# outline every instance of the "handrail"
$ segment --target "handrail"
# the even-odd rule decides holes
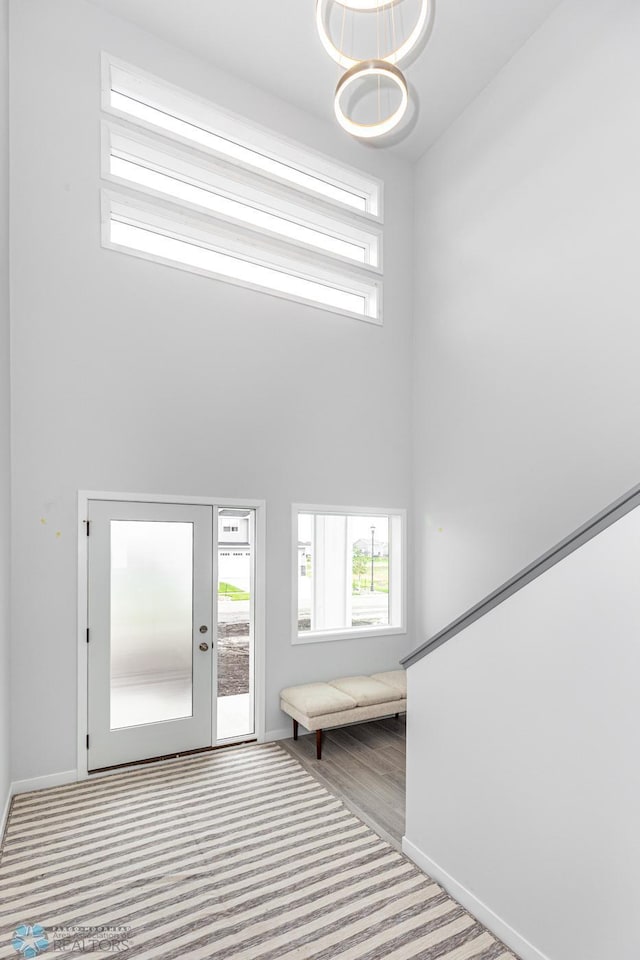
[[[510,597],[536,578],[597,535],[640,504],[640,484],[638,484],[557,544],[496,589],[402,659],[400,664],[407,668],[435,650]]]

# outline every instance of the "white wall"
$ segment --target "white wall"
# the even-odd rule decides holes
[[[10,690],[9,667],[10,625],[9,605],[10,595],[10,409],[9,322],[9,184],[8,176],[9,164],[8,140],[9,125],[8,0],[0,0],[0,832],[10,783]]]
[[[640,243],[640,125],[637,121],[640,92],[640,4],[635,0],[566,0],[418,165],[416,180],[415,502],[417,631],[423,640],[640,480],[640,447],[637,443],[640,403],[640,287],[637,280]]]
[[[404,637],[291,647],[290,640],[290,502],[407,506],[409,499],[410,425],[409,360],[412,291],[409,252],[412,200],[411,170],[401,161],[350,142],[334,125],[325,125],[79,0],[12,0],[12,204],[14,504],[14,679],[30,676],[30,696],[17,698],[14,713],[14,779],[76,768],[76,493],[79,488],[266,499],[268,503],[267,586],[267,730],[285,727],[276,693],[285,684],[392,666],[414,640]],[[386,178],[386,322],[381,328],[101,249],[99,216],[99,57],[101,48],[310,145]],[[232,341],[242,344],[240,368],[233,361]]]
[[[640,768],[637,762],[640,708],[636,684],[640,671],[638,563],[640,556],[640,509],[635,510],[408,670],[409,723],[407,762],[407,849],[526,959],[542,956],[555,960],[636,960],[640,953],[640,929],[636,921],[640,888]],[[534,952],[486,913],[483,904],[540,952]]]
[[[416,631],[424,640],[639,480],[640,346],[638,264],[640,244],[640,124],[640,5],[634,0],[566,0],[419,164],[416,177],[415,431]],[[512,939],[524,958],[545,955],[554,960],[635,960],[640,953],[637,924],[640,786],[635,758],[640,717],[635,682],[639,666],[637,580],[640,514],[612,529],[410,670],[407,837],[413,854],[504,935],[494,913],[534,946]],[[603,555],[618,537],[617,553]]]

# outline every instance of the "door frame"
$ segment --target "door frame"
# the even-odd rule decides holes
[[[265,661],[266,598],[265,589],[266,563],[265,536],[266,532],[266,501],[254,499],[147,494],[80,490],[78,494],[78,548],[77,633],[77,780],[88,779],[88,753],[86,742],[88,719],[88,655],[87,644],[88,614],[88,539],[86,529],[89,500],[102,500],[150,503],[186,504],[210,506],[216,516],[215,507],[235,507],[255,510],[254,572],[254,684],[255,740],[265,742]],[[225,745],[245,741],[247,737],[225,740]],[[216,709],[217,696],[211,708]]]

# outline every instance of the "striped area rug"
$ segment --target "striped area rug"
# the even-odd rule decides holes
[[[0,958],[35,955],[27,952],[29,943],[40,943],[46,957],[56,954],[199,960],[418,960],[513,960],[513,955],[430,879],[371,830],[276,744],[239,747],[17,797],[12,806],[0,868]]]

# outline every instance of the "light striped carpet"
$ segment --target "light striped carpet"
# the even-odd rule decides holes
[[[276,744],[240,747],[17,797],[12,806],[0,868],[0,958],[17,958],[11,938],[18,927],[17,948],[40,936],[50,941],[44,956],[84,951],[92,955],[171,960],[175,958],[245,960],[513,960],[513,955],[420,870],[375,834]],[[41,923],[44,934],[32,926]]]

